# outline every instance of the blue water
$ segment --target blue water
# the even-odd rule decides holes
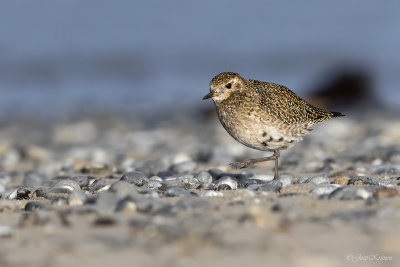
[[[371,73],[379,100],[389,107],[397,107],[400,99],[400,33],[400,2],[363,0],[351,1],[338,0],[329,2],[314,0],[290,2],[284,1],[182,1],[67,0],[63,1],[45,0],[1,0],[0,5],[0,109],[2,113],[14,110],[55,114],[73,111],[81,107],[92,107],[117,110],[154,109],[174,106],[191,107],[204,104],[199,100],[208,90],[208,83],[213,76],[223,71],[236,71],[244,77],[284,84],[301,95],[306,95],[313,86],[329,76],[330,70],[340,67],[362,68]]]

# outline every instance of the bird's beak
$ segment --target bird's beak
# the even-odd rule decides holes
[[[204,100],[214,97],[214,93],[212,92],[211,91],[210,93],[206,95],[201,99]]]

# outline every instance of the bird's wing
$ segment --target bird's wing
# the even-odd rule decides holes
[[[332,117],[332,113],[313,106],[302,99],[286,87],[278,84],[270,83],[259,83],[259,86],[256,86],[259,96],[260,105],[262,106],[267,113],[288,124],[309,123],[315,123],[327,120]]]

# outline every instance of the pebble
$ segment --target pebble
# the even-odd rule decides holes
[[[90,192],[94,193],[95,192],[100,190],[103,189],[103,191],[109,189],[107,188],[103,188],[107,186],[107,182],[103,179],[97,179],[90,183],[88,188]]]
[[[373,193],[373,197],[378,198],[391,198],[399,196],[399,193],[397,189],[395,188],[380,188]]]
[[[49,192],[52,193],[70,193],[74,191],[80,191],[81,189],[81,188],[78,183],[72,180],[68,179],[64,180],[62,180],[60,181],[50,188]]]
[[[293,180],[294,180],[294,176],[290,174],[286,173],[284,173],[280,175],[278,179],[272,181],[272,183],[281,183],[281,186],[284,187],[288,186],[288,185],[292,184]]]
[[[142,195],[144,195],[148,197],[155,198],[159,198],[159,196],[158,192],[152,189],[148,188],[137,188],[138,193]]]
[[[213,181],[214,181],[226,174],[226,172],[225,174],[222,170],[215,168],[213,169],[209,169],[208,171],[211,175],[213,179]]]
[[[274,178],[274,176],[273,175],[261,174],[255,174],[250,177],[247,179],[260,181],[264,183],[271,182]]]
[[[120,180],[110,185],[110,187],[108,190],[108,191],[113,193],[119,198],[117,199],[122,199],[128,197],[129,197],[132,199],[138,198],[139,196],[139,194],[135,187],[131,184],[130,183],[123,180]]]
[[[30,211],[41,210],[46,208],[46,206],[43,202],[39,201],[31,201],[27,203],[26,204],[24,208],[25,211]]]
[[[153,160],[145,162],[142,166],[137,169],[138,171],[142,172],[148,177],[154,176],[155,175],[168,169],[168,160],[163,158],[161,158],[159,159]]]
[[[268,184],[262,184],[258,187],[257,187],[256,191],[266,191],[279,192],[282,188],[282,184],[279,182],[272,182]],[[253,189],[248,187],[247,189],[251,190]],[[274,181],[276,181],[275,179]]]
[[[356,176],[358,177],[351,178],[348,183],[350,186],[351,184],[358,185],[378,185],[386,187],[394,187],[397,185],[393,183],[386,180],[372,178],[361,176]]]
[[[179,187],[187,189],[194,189],[198,187],[199,187],[200,184],[198,180],[191,175],[184,175],[186,176],[174,177],[170,177],[163,180],[162,184],[162,188],[165,190],[169,188]]]
[[[6,191],[2,197],[2,198],[11,200],[15,200],[17,197],[17,193],[18,189],[14,189],[12,190]]]
[[[67,200],[68,205],[73,206],[80,206],[84,204],[87,200],[88,199],[84,191],[78,190],[74,191],[68,196],[68,202]]]
[[[400,175],[400,165],[397,165],[391,164],[389,165],[383,165],[375,167],[373,167],[372,172],[373,175],[383,175],[386,177]]]
[[[134,172],[129,172],[124,174],[121,178],[120,180],[123,181],[125,181],[131,184],[135,184],[135,185],[140,187],[145,186],[149,183],[149,178],[147,178],[145,174],[142,172],[136,171],[132,171]]]
[[[216,191],[217,190],[219,191],[224,190],[236,190],[238,186],[238,184],[237,180],[228,176],[224,176],[217,181],[214,187]]]
[[[223,197],[224,195],[223,193],[219,191],[207,190],[205,191],[204,191],[199,195],[202,197]]]
[[[48,194],[49,188],[47,187],[40,187],[36,189],[33,193],[33,197],[36,198],[48,198]]]
[[[70,179],[74,181],[83,189],[88,187],[90,179],[91,180],[95,180],[95,177],[91,176],[79,175],[81,176],[75,176]]]
[[[33,191],[32,189],[28,188],[20,187],[22,188],[18,188],[16,194],[16,198],[17,200],[30,199],[32,197]]]
[[[372,193],[363,188],[359,187],[352,187],[346,186],[348,187],[341,187],[332,192],[328,197],[329,199],[350,200],[363,199],[367,199],[371,197]]]
[[[113,193],[106,191],[101,193],[100,193],[97,198],[95,204],[96,211],[100,214],[106,215],[107,214],[112,214],[116,208],[117,204],[119,200],[117,196]]]
[[[333,182],[334,184],[343,185],[347,185],[350,179],[351,178],[345,177],[335,177]]]
[[[122,199],[124,200],[119,201],[117,205],[116,210],[118,212],[122,212],[128,214],[134,214],[136,211],[136,205],[134,201],[126,199]]]
[[[161,189],[161,188],[163,185],[160,181],[156,180],[150,179],[147,185],[147,187],[153,189],[157,190]]]
[[[191,161],[186,161],[176,164],[172,165],[168,170],[174,174],[183,174],[192,172],[197,166],[197,163],[193,161],[189,160]]]
[[[190,191],[183,188],[170,188],[166,190],[164,194],[165,197],[192,197],[193,195],[194,194]]]
[[[322,184],[328,184],[330,183],[329,179],[327,175],[317,175],[319,176],[308,177],[310,178],[304,177],[302,177],[297,180],[297,183],[301,184],[304,183],[312,183],[317,185]]]
[[[318,196],[328,195],[332,193],[334,191],[341,187],[340,185],[334,184],[323,184],[311,189],[310,193],[313,194],[320,195]]]
[[[193,177],[198,180],[201,185],[209,185],[211,184],[213,180],[212,175],[207,171],[203,170],[199,172]]]
[[[344,177],[346,177],[351,178],[355,176],[359,176],[361,175],[358,171],[352,170],[341,170],[343,171],[336,172],[330,175],[329,178]]]

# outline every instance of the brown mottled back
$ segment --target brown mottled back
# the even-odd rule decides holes
[[[328,120],[333,117],[340,115],[313,106],[302,99],[286,87],[278,84],[263,82],[252,80],[247,80],[248,85],[248,89],[259,95],[259,104],[266,112],[287,124],[294,124],[310,122],[312,123],[316,123]]]

